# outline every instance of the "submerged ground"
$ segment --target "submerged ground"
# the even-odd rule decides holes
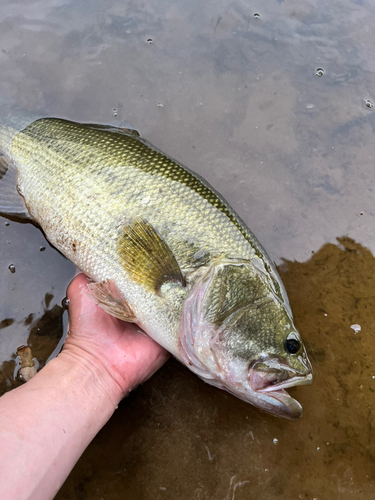
[[[223,392],[205,384],[174,360],[121,403],[116,413],[86,451],[57,496],[58,500],[172,499],[223,500],[289,500],[372,499],[374,490],[375,362],[375,237],[374,196],[375,62],[373,39],[375,7],[367,1],[272,0],[243,2],[167,0],[149,2],[30,0],[3,2],[0,34],[1,89],[26,108],[79,121],[121,123],[128,121],[158,147],[204,176],[228,199],[276,261],[287,290],[298,327],[306,343],[314,368],[314,385],[290,390],[304,406],[304,417],[295,423],[273,418]],[[40,367],[61,349],[67,318],[61,303],[75,268],[50,246],[36,227],[0,218],[0,393],[19,385],[17,347],[28,342]]]

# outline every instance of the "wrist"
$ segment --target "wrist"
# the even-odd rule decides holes
[[[2,476],[8,480],[0,482],[0,498],[35,499],[52,499],[82,453],[97,433],[111,417],[120,399],[120,391],[116,388],[105,370],[88,353],[82,354],[73,349],[64,350],[60,355],[52,360],[38,373],[25,384],[7,393],[0,398],[0,467]]]
[[[107,408],[113,412],[121,400],[129,390],[121,385],[114,379],[104,361],[97,356],[77,346],[68,343],[64,345],[62,352],[54,359],[49,362],[47,366],[52,363],[55,371],[65,375],[65,383],[70,386],[78,384],[83,391],[90,394],[96,401],[103,401]]]

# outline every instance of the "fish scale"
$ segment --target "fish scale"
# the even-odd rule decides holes
[[[100,135],[100,131],[77,124],[73,124],[62,120],[56,120],[52,123],[48,120],[39,120],[17,136],[14,147],[20,150],[27,151],[30,137],[34,139],[36,148],[38,148],[38,143],[45,145],[46,134],[44,130],[47,126],[49,130],[47,137],[47,148],[45,160],[49,150],[48,143],[53,143],[55,151],[59,151],[64,156],[71,156],[73,161],[76,154],[77,146],[90,149],[81,151],[81,162],[73,165],[79,169],[82,164],[86,170],[93,148],[97,148],[96,159],[103,166],[115,164],[117,169],[121,165],[131,165],[145,172],[150,172],[153,176],[160,175],[164,178],[178,183],[172,186],[178,189],[180,196],[183,186],[188,187],[186,191],[191,198],[189,201],[196,205],[205,201],[217,208],[228,217],[229,223],[232,227],[234,220],[240,233],[237,237],[237,244],[241,244],[241,234],[247,236],[248,232],[245,227],[241,227],[233,213],[228,208],[227,204],[214,193],[211,188],[205,186],[199,178],[159,152],[150,148],[138,139],[122,134],[115,134],[105,131]],[[217,210],[211,210],[213,220],[217,219]],[[85,137],[80,137],[81,131],[85,131]],[[241,251],[247,251],[243,243]],[[248,241],[250,247],[254,243]],[[147,180],[148,186],[152,183]],[[137,170],[136,175],[140,175]],[[233,238],[231,242],[233,247]]]
[[[64,186],[70,186],[69,194],[71,197],[77,174],[83,189],[82,196],[87,192],[97,191],[102,202],[101,192],[106,197],[108,193],[103,189],[101,182],[107,178],[113,190],[122,191],[121,199],[113,199],[110,203],[106,202],[109,210],[113,209],[117,218],[122,216],[124,202],[123,197],[127,196],[126,215],[138,216],[138,206],[132,206],[131,199],[135,194],[132,188],[134,184],[146,185],[152,201],[149,205],[148,214],[156,228],[162,230],[173,251],[174,243],[173,238],[186,239],[186,228],[188,224],[195,233],[202,214],[205,220],[205,226],[211,218],[213,237],[207,243],[207,232],[202,236],[205,240],[198,243],[210,249],[213,255],[225,254],[229,257],[251,258],[255,251],[233,224],[224,210],[224,203],[220,200],[191,174],[184,171],[180,166],[153,150],[148,156],[155,159],[146,168],[143,164],[146,160],[137,161],[138,156],[148,147],[134,138],[123,135],[106,132],[102,140],[97,139],[90,142],[90,138],[99,136],[99,131],[57,120],[53,124],[52,133],[43,134],[44,127],[50,126],[50,120],[38,120],[15,138],[12,148],[13,155],[21,165],[32,154],[35,159],[32,168],[36,169],[38,162],[41,171],[45,172],[45,165],[50,165],[50,173],[45,182],[53,186],[53,182],[60,185],[59,178]],[[183,221],[183,234],[178,234],[172,229],[172,238],[167,236],[170,230],[163,214],[163,220],[159,222],[157,216],[163,204],[172,210],[172,215],[178,212]],[[122,165],[121,180],[109,173],[113,164],[117,171]],[[78,142],[76,138],[82,129],[88,134]],[[201,191],[210,192],[210,198],[207,202],[202,196]],[[88,177],[92,177],[93,184],[97,184],[96,188],[92,185],[85,186]],[[106,149],[115,146],[115,155],[107,153]],[[82,146],[85,148],[77,158],[76,150]],[[30,198],[42,195],[38,192],[30,193]],[[55,165],[65,164],[65,168],[56,170]],[[215,209],[220,203],[223,207],[223,213]],[[21,187],[28,197],[28,185]],[[186,207],[182,214],[180,209],[181,205]],[[59,193],[54,193],[53,197],[60,198]],[[124,145],[129,153],[123,154]],[[101,210],[108,208],[102,205]],[[197,190],[193,191],[196,184]],[[167,222],[173,223],[173,219]]]

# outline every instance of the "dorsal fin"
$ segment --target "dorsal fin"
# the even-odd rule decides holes
[[[140,135],[138,131],[137,130],[123,127],[121,127],[121,130],[127,134],[132,135],[136,137],[140,137]]]
[[[0,156],[0,212],[1,214],[17,216],[17,217],[30,219],[30,215],[25,205],[23,197],[19,193],[17,189],[17,170],[12,163],[7,160],[4,156]]]
[[[132,280],[145,287],[148,291],[158,292],[164,282],[171,281],[179,281],[184,287],[186,284],[185,279],[174,256],[167,243],[147,221],[141,220],[137,220],[132,223],[121,228],[120,236],[118,242],[118,252],[123,266]]]
[[[131,135],[136,137],[140,137],[140,135],[138,131],[130,127],[124,127],[112,125],[94,124],[88,123],[84,123],[83,126],[96,130],[101,130],[119,134]]]

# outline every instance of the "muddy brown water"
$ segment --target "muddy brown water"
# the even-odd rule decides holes
[[[223,500],[310,500],[351,499],[372,500],[375,487],[375,262],[374,208],[375,108],[374,3],[364,0],[265,0],[261,2],[164,0],[144,2],[48,0],[4,0],[1,5],[0,34],[0,89],[28,109],[80,121],[121,124],[128,121],[159,148],[198,172],[223,194],[250,227],[278,265],[290,299],[298,327],[306,343],[314,368],[314,385],[290,389],[304,407],[304,417],[294,422],[276,419],[208,385],[173,360],[119,405],[117,412],[89,446],[57,496],[58,500],[172,499]],[[36,227],[0,218],[0,394],[22,383],[18,376],[17,346],[29,344],[40,368],[61,350],[68,316],[61,303],[75,267],[51,247]]]

